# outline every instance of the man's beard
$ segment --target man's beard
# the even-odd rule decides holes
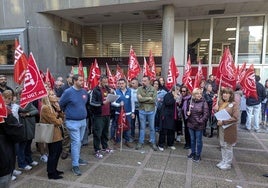
[[[8,82],[1,82],[0,85],[2,87],[6,87],[7,83]]]

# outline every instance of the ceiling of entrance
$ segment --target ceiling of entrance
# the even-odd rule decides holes
[[[175,19],[178,20],[189,19],[206,18],[218,16],[227,16],[232,15],[268,13],[268,0],[201,0],[160,0],[158,1],[147,1],[143,3],[132,3],[120,4],[105,6],[94,6],[86,8],[67,9],[61,10],[48,10],[44,12],[56,15],[79,24],[84,25],[91,25],[99,23],[117,23],[143,21],[156,21],[162,19],[162,6],[166,4],[173,4],[175,8]]]

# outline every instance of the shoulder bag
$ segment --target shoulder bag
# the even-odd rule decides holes
[[[35,140],[36,142],[45,143],[51,143],[53,142],[54,130],[54,125],[52,124],[40,123],[36,123],[35,132]]]

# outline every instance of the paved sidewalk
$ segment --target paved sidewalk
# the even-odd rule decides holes
[[[64,171],[64,178],[60,180],[48,180],[46,174],[46,165],[42,163],[28,172],[25,172],[12,182],[11,187],[16,188],[83,188],[94,187],[98,188],[109,187],[121,187],[154,188],[158,187],[169,188],[181,187],[190,188],[228,188],[261,188],[268,187],[268,178],[262,177],[262,174],[268,173],[268,133],[261,133],[249,132],[245,130],[239,129],[238,135],[239,139],[234,149],[234,155],[233,168],[228,171],[221,171],[215,166],[220,160],[220,156],[219,143],[216,137],[210,138],[203,137],[204,145],[203,149],[202,160],[198,163],[193,162],[186,157],[189,151],[183,149],[183,143],[175,143],[176,150],[173,151],[167,148],[164,152],[159,151],[155,152],[147,144],[141,152],[134,149],[129,149],[124,146],[122,151],[117,150],[112,154],[106,155],[102,160],[96,159],[93,154],[92,140],[88,146],[82,148],[82,158],[89,161],[88,166],[81,166],[82,176],[75,176],[71,171],[71,159],[61,160],[58,169]],[[34,152],[34,158],[39,161],[39,156]]]

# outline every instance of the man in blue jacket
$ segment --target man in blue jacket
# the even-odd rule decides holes
[[[120,96],[117,101],[111,104],[116,107],[117,107],[115,113],[115,123],[116,121],[115,127],[111,127],[111,131],[114,135],[118,127],[118,118],[120,113],[121,107],[122,105],[124,108],[124,110],[126,114],[126,118],[128,123],[129,129],[124,131],[123,132],[123,136],[125,140],[125,145],[130,148],[132,148],[132,145],[129,143],[130,139],[130,132],[131,118],[134,118],[135,116],[134,112],[135,110],[135,105],[133,99],[132,101],[131,93],[132,93],[130,88],[127,88],[127,81],[124,79],[119,79],[118,82],[119,88],[115,90],[116,95],[118,95]],[[121,139],[120,135],[117,135],[116,142],[116,144],[114,145],[118,146],[118,144],[121,140]]]

